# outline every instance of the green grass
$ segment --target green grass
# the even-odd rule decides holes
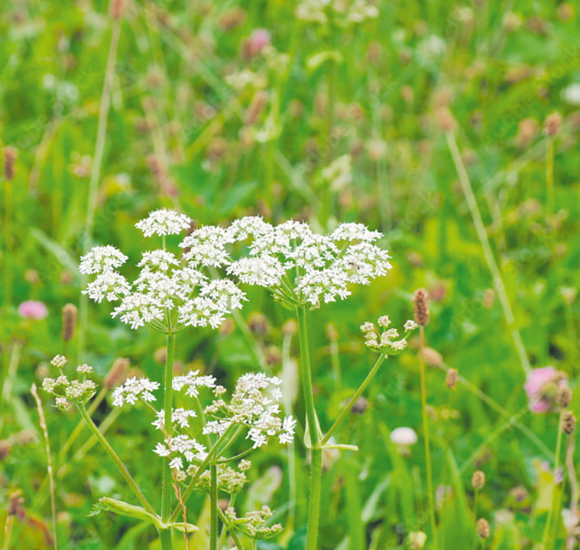
[[[315,228],[333,228],[339,221],[359,221],[383,232],[394,268],[388,276],[310,314],[309,329],[316,407],[323,431],[327,430],[377,359],[365,349],[358,326],[387,313],[399,326],[412,315],[411,292],[423,286],[432,294],[431,321],[426,330],[427,345],[536,435],[542,445],[460,383],[456,391],[447,390],[442,369],[426,370],[441,550],[475,548],[471,475],[477,467],[486,472],[487,484],[478,496],[478,515],[491,521],[490,550],[531,548],[542,541],[553,481],[541,462],[554,460],[558,416],[527,413],[522,350],[515,345],[512,330],[518,331],[531,367],[552,365],[567,372],[575,389],[579,372],[578,303],[562,289],[577,289],[580,272],[579,108],[562,101],[562,89],[580,81],[580,8],[547,0],[533,2],[378,1],[379,18],[346,28],[306,23],[294,18],[294,1],[243,2],[132,1],[122,21],[91,234],[93,243],[116,245],[133,258],[145,249],[134,224],[150,210],[163,206],[181,209],[201,224],[224,223],[246,214],[260,214],[273,224],[291,218],[308,220]],[[18,148],[15,179],[0,181],[2,231],[0,336],[2,365],[9,389],[0,406],[0,440],[11,450],[0,463],[0,524],[4,523],[9,493],[21,489],[27,518],[14,523],[11,549],[45,549],[52,528],[49,493],[37,491],[46,474],[45,447],[30,386],[41,381],[51,357],[66,351],[60,338],[62,306],[70,302],[80,306],[81,279],[76,270],[85,246],[90,176],[97,145],[99,110],[112,32],[107,2],[25,1],[0,5],[0,145]],[[321,550],[405,549],[408,532],[430,528],[422,441],[403,459],[387,437],[395,426],[412,426],[422,439],[419,364],[416,345],[407,352],[387,360],[366,392],[370,407],[362,415],[351,415],[334,437],[360,449],[337,454],[322,479]],[[55,481],[60,549],[159,549],[153,528],[109,514],[87,517],[100,495],[131,500],[131,494],[100,447],[73,458],[91,434],[85,429],[65,457],[58,453],[81,418],[58,412],[42,392],[55,470],[67,465],[67,474]],[[230,335],[191,329],[180,335],[175,359],[185,368],[204,368],[229,387],[242,372],[260,369],[255,345],[266,358],[268,373],[281,374],[282,327],[292,314],[273,304],[264,290],[252,288],[241,315],[246,322],[255,311],[267,315],[267,332],[245,334],[237,323]],[[254,457],[250,491],[238,505],[267,502],[287,529],[277,540],[260,543],[260,550],[302,550],[307,517],[307,466],[302,438],[298,438],[295,470],[299,491],[290,503],[288,452],[273,445]],[[108,306],[89,304],[85,343],[77,333],[65,353],[93,365],[100,380],[117,357],[126,357],[147,376],[161,383],[164,370],[153,354],[165,344],[161,335],[145,330],[134,331],[110,318]],[[152,428],[139,410],[130,409],[120,415],[107,435],[148,498],[160,498],[161,464],[151,452]],[[489,244],[487,259],[449,142],[440,125],[447,108],[455,120],[453,133]],[[245,68],[259,74],[269,99],[253,128],[244,123],[257,88],[235,89],[226,77]],[[244,61],[240,45],[255,28],[269,29],[278,58],[270,62],[261,55]],[[540,131],[546,117],[557,110],[563,117],[562,130],[554,139],[553,199],[550,195],[549,140]],[[42,321],[26,321],[18,315],[16,306],[28,298],[45,302],[51,314]],[[514,318],[510,327],[490,270],[489,253],[497,265]],[[344,154],[351,157],[351,179],[329,178],[325,169]],[[203,496],[194,493],[189,502],[190,522],[209,524]],[[557,549],[564,549],[565,531],[559,514],[553,516]],[[538,130],[525,140],[518,126],[523,119],[535,119]],[[522,24],[510,31],[504,22],[510,9]],[[98,424],[113,407],[105,401],[94,414]],[[208,548],[203,533],[191,539],[192,550]],[[330,323],[338,332],[335,355],[326,330]],[[435,35],[445,42],[440,55],[429,51]],[[297,391],[297,417],[304,421],[303,395]],[[289,341],[289,355],[298,359],[298,336]],[[570,487],[563,483],[562,507],[569,508]],[[528,496],[520,503],[514,497],[514,489],[524,487]],[[340,363],[341,385],[336,387],[336,359]],[[573,9],[569,19],[563,21],[564,5]],[[153,155],[161,172],[152,170]]]

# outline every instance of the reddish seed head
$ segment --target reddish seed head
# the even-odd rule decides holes
[[[2,149],[3,157],[3,167],[4,165],[3,173],[5,180],[13,180],[15,173],[14,166],[15,168],[15,162],[18,156],[18,153],[16,149],[12,147],[6,147]]]
[[[414,306],[414,319],[416,323],[420,326],[426,326],[429,322],[429,299],[428,294],[425,289],[419,289],[415,291],[413,300]]]
[[[78,312],[77,307],[73,304],[69,303],[64,306],[62,311],[63,315],[62,334],[61,332],[62,339],[66,342],[70,341],[74,336],[76,329]]]

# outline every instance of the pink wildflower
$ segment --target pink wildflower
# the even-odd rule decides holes
[[[39,301],[31,300],[23,302],[18,306],[18,312],[21,317],[25,319],[38,320],[42,320],[48,316],[48,308],[43,302]]]
[[[549,411],[554,407],[559,388],[567,387],[567,380],[558,370],[553,367],[549,366],[544,368],[535,369],[529,374],[524,385],[524,389],[528,395],[530,410],[534,413],[544,413]]]

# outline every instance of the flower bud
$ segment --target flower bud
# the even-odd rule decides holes
[[[429,299],[428,294],[425,289],[419,289],[415,291],[413,300],[414,306],[414,317],[415,321],[418,325],[423,327],[427,325],[429,321]]]
[[[124,14],[125,8],[125,4],[126,0],[111,0],[109,9],[111,17],[115,19],[121,18]]]
[[[489,538],[490,534],[490,527],[488,521],[482,518],[477,521],[477,532],[478,536],[482,539],[486,539]]]
[[[445,382],[446,386],[451,390],[455,390],[458,380],[458,372],[456,369],[450,368],[447,372]]]
[[[77,308],[74,304],[70,303],[64,306],[62,312],[63,316],[62,331],[61,335],[63,340],[68,343],[74,336],[76,329],[78,312]]]
[[[409,547],[413,550],[420,550],[424,547],[427,537],[424,532],[419,531],[417,532],[413,532],[409,533]]]
[[[472,477],[472,485],[475,489],[480,490],[484,487],[485,483],[485,474],[480,470],[476,470],[478,471],[475,471]]]

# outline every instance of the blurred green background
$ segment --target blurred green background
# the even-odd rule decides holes
[[[580,10],[572,1],[374,1],[379,16],[348,24],[339,11],[324,24],[298,19],[295,1],[127,0],[121,25],[101,164],[96,159],[99,110],[114,23],[106,0],[4,0],[0,6],[0,146],[16,148],[15,177],[0,180],[2,226],[0,342],[5,379],[0,418],[0,514],[3,524],[11,493],[22,490],[22,519],[15,524],[10,549],[50,548],[50,503],[45,486],[46,456],[30,385],[47,375],[48,360],[64,351],[93,365],[101,378],[121,356],[154,380],[161,379],[162,336],[146,329],[135,331],[110,318],[108,305],[90,305],[86,343],[77,336],[65,347],[60,337],[62,306],[81,302],[78,259],[88,244],[114,244],[133,259],[148,248],[134,224],[152,208],[179,208],[201,224],[222,224],[244,215],[261,215],[268,221],[307,220],[318,230],[332,229],[339,221],[358,221],[382,232],[395,269],[386,277],[312,313],[310,326],[318,411],[326,429],[375,361],[358,334],[360,324],[388,313],[398,326],[412,316],[411,293],[420,286],[429,289],[433,316],[426,335],[433,362],[452,367],[532,430],[535,440],[460,384],[454,393],[445,388],[443,369],[428,370],[437,501],[444,549],[463,549],[473,545],[471,474],[477,465],[489,480],[479,497],[479,515],[494,522],[489,549],[532,548],[541,538],[551,475],[545,470],[555,448],[557,417],[528,414],[523,389],[525,374],[511,331],[519,331],[531,366],[553,365],[567,372],[574,388],[578,371],[578,303],[575,298],[580,270]],[[426,528],[423,455],[418,444],[406,460],[399,456],[387,436],[398,425],[420,430],[419,364],[414,347],[383,365],[357,415],[352,416],[337,438],[361,449],[328,457],[323,484],[322,550],[405,549],[408,531]],[[56,472],[66,466],[57,479],[59,549],[156,549],[154,529],[107,514],[86,517],[100,495],[131,497],[105,454],[96,446],[84,453],[87,432],[64,454],[61,447],[80,419],[60,412],[43,396]],[[190,329],[179,335],[176,357],[183,368],[203,368],[228,386],[243,372],[263,368],[276,375],[297,356],[296,339],[281,329],[290,316],[259,289],[251,289],[241,319],[218,332]],[[255,455],[250,488],[241,507],[268,503],[287,529],[279,540],[260,543],[260,550],[302,549],[307,495],[289,501],[289,459],[285,448],[273,446]],[[160,464],[151,453],[153,428],[138,409],[121,413],[108,433],[112,443],[151,498],[159,492]],[[510,328],[457,172],[465,165],[482,222],[515,318]],[[26,300],[43,301],[49,315],[40,321],[23,318],[16,308]],[[208,520],[202,496],[190,500],[190,520],[202,524]],[[305,450],[298,439],[295,475],[306,480]],[[556,111],[563,117],[555,136],[545,135],[545,119]],[[95,180],[94,224],[88,223],[91,171]],[[106,400],[95,413],[99,422],[112,416]],[[191,549],[205,549],[206,538],[193,537]],[[448,145],[456,140],[462,160],[453,159]],[[302,421],[302,399],[295,406]]]

